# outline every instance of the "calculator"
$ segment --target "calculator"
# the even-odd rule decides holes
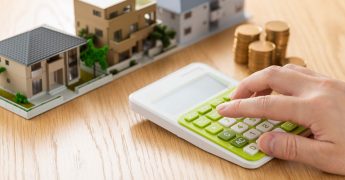
[[[263,133],[271,131],[306,135],[307,130],[303,127],[288,121],[285,122],[268,119],[251,117],[235,118],[222,117],[216,110],[217,106],[223,103],[231,101],[229,95],[237,86],[237,81],[223,74],[204,64],[198,63],[193,63],[133,93],[129,97],[129,102],[132,109],[146,118],[158,125],[166,129],[181,138],[210,153],[243,167],[251,169],[257,168],[263,165],[273,158],[265,154],[258,149],[256,141]]]

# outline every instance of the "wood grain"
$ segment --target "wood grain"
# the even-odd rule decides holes
[[[245,67],[235,64],[232,60],[232,45],[234,29],[229,29],[166,58],[143,68],[77,99],[44,114],[30,121],[25,120],[5,110],[0,109],[0,179],[341,179],[341,177],[324,173],[310,167],[297,163],[284,161],[275,159],[263,167],[256,170],[246,170],[199,149],[131,111],[128,106],[128,94],[184,66],[197,60],[210,65],[227,74],[239,80],[247,76],[248,72]],[[345,80],[345,1],[341,0],[288,0],[263,0],[257,1],[247,0],[247,10],[252,16],[251,22],[262,25],[267,21],[279,19],[290,23],[292,34],[288,54],[305,58],[310,68],[335,78]],[[0,0],[0,40],[45,23],[73,34],[74,30],[73,4],[72,0]]]

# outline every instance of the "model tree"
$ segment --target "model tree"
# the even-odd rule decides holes
[[[95,34],[90,33],[84,28],[82,29],[78,32],[78,36],[83,38],[87,40],[92,39],[90,40],[96,41],[96,37]]]
[[[98,63],[100,65],[101,69],[105,71],[108,67],[107,60],[107,55],[109,50],[108,46],[104,46],[101,48],[96,48],[94,44],[92,39],[89,39],[87,42],[87,47],[83,52],[82,51],[80,56],[81,60],[85,63],[85,65],[91,68],[93,68],[93,74],[95,78],[96,76],[96,64]]]
[[[4,67],[0,67],[0,74],[6,71],[6,68]]]
[[[174,30],[170,29],[165,25],[160,24],[160,25],[155,26],[154,30],[150,35],[150,39],[155,40],[153,41],[160,40],[162,43],[164,48],[166,48],[170,46],[171,44],[171,40],[175,38],[176,34],[176,32]]]

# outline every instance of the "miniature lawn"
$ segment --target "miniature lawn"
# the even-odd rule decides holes
[[[15,95],[12,94],[8,92],[1,89],[0,90],[0,96],[14,103],[22,106],[26,108],[30,108],[34,106],[34,104],[30,103],[26,104],[16,103],[15,100]]]
[[[71,84],[73,85],[68,86],[68,90],[69,89],[73,91],[75,91],[75,87],[76,87],[85,83],[93,79],[94,77],[92,76],[94,75],[83,70],[81,70],[80,75],[81,75],[80,79],[77,83]]]

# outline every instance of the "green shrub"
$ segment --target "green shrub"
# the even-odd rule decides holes
[[[17,103],[24,104],[28,104],[29,102],[26,96],[20,93],[16,93],[15,98],[15,102]]]
[[[130,67],[137,65],[137,64],[136,60],[131,60],[129,64]]]
[[[6,71],[6,68],[4,67],[0,67],[0,74]]]
[[[114,75],[119,73],[120,72],[116,69],[114,69],[109,72],[113,75]]]

